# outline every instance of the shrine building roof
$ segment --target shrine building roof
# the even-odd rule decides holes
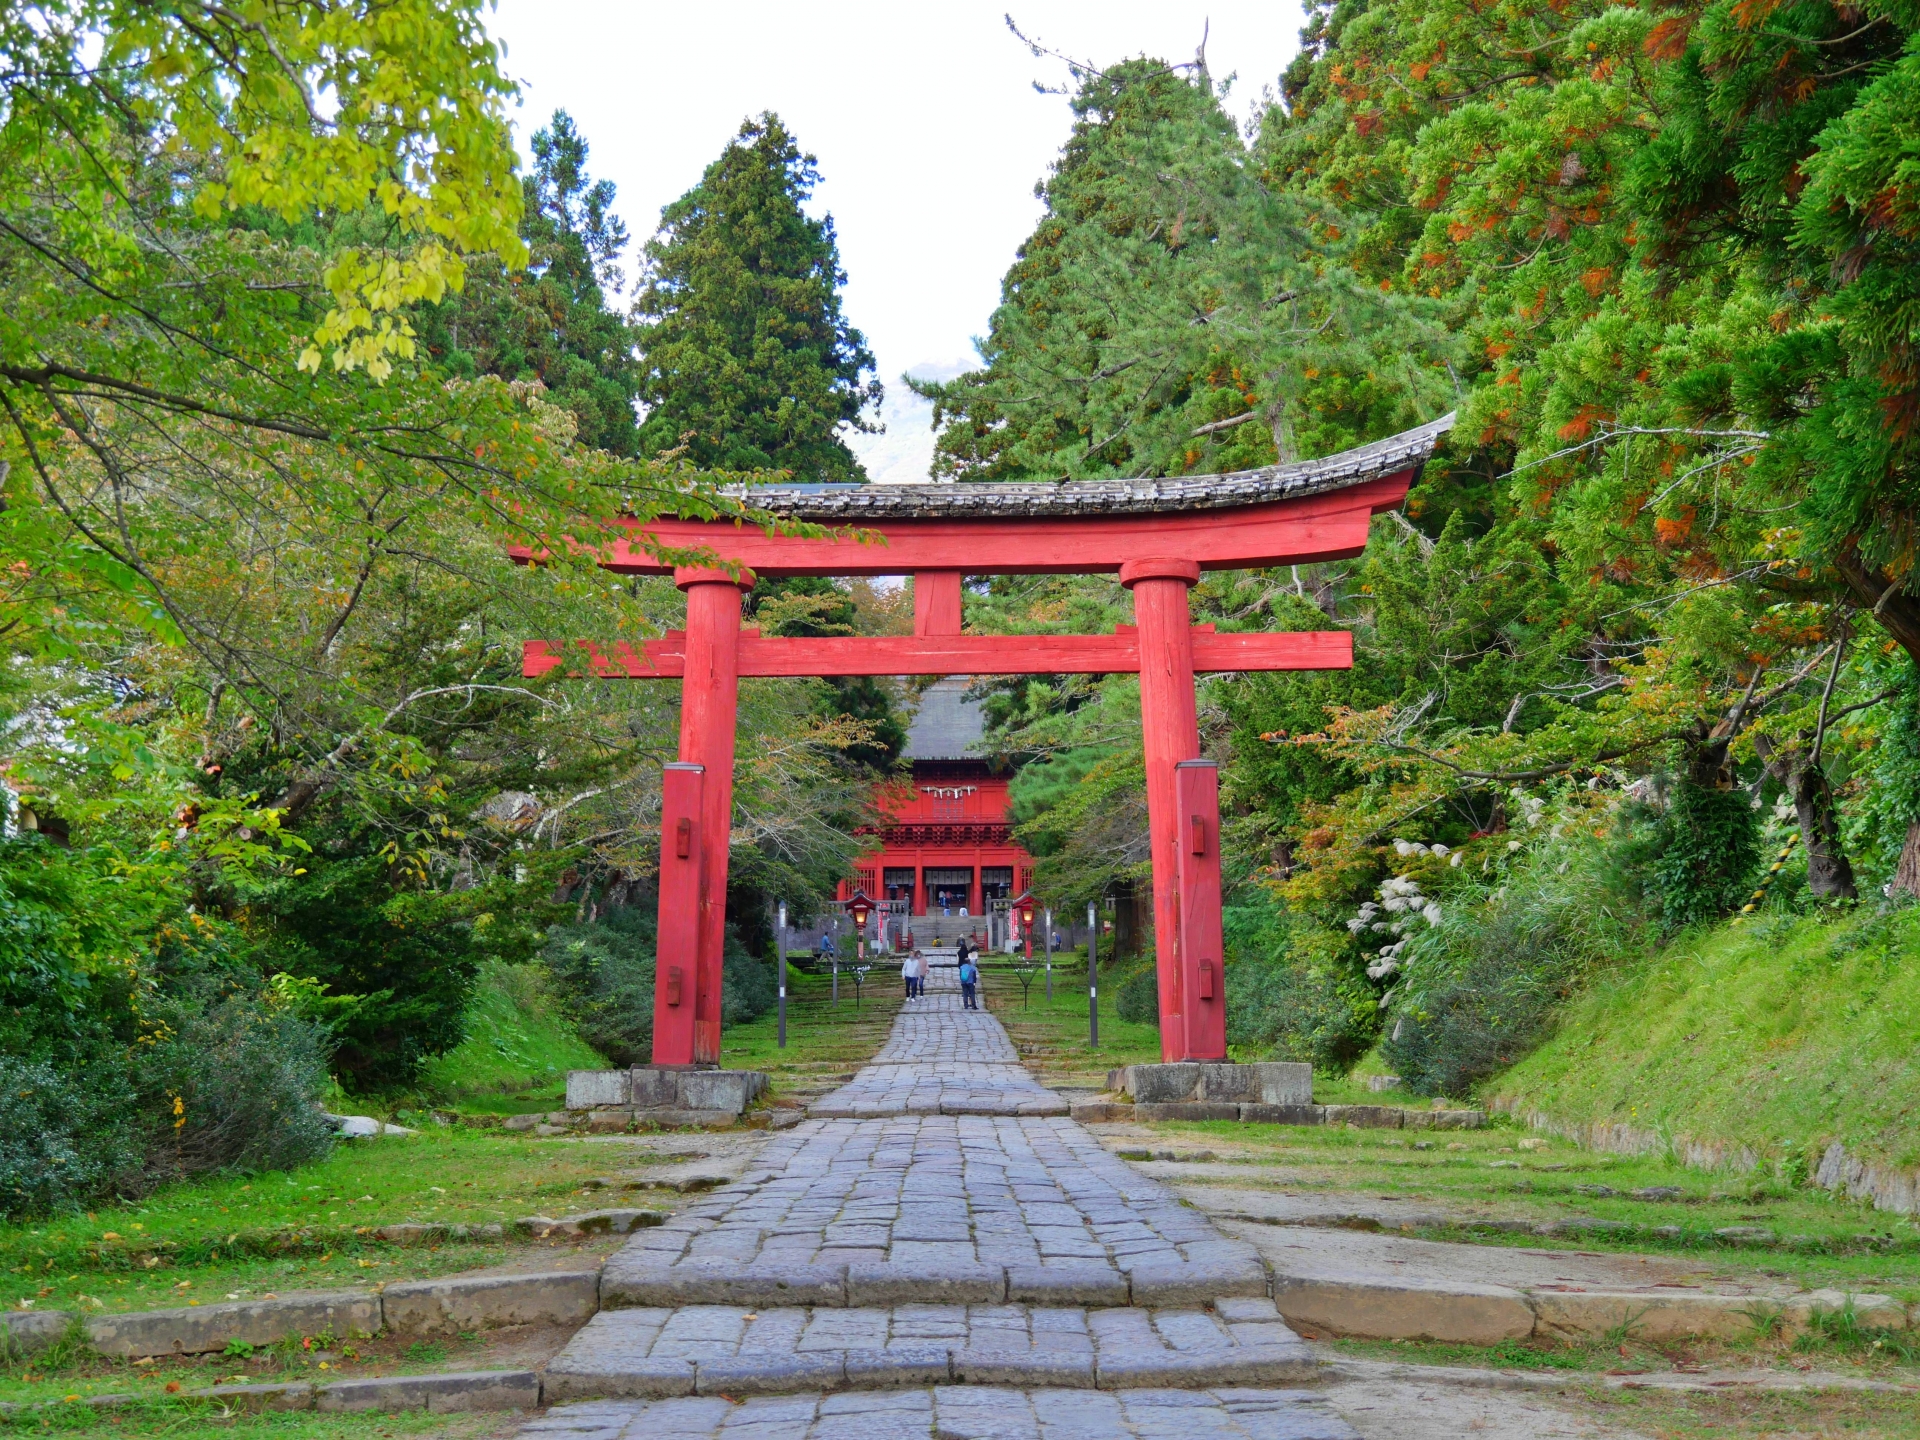
[[[919,704],[909,726],[903,757],[909,760],[983,760],[979,746],[986,730],[983,704],[967,696],[969,677],[949,677],[935,682],[921,693]]]
[[[1091,481],[880,484],[790,484],[732,490],[758,508],[800,521],[853,522],[920,519],[998,519],[1164,513],[1241,507],[1335,491],[1423,465],[1456,418],[1450,413],[1415,429],[1318,459],[1221,474]]]

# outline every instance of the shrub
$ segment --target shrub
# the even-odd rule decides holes
[[[1758,861],[1757,819],[1744,790],[1716,790],[1682,781],[1673,787],[1666,808],[1653,825],[1652,872],[1663,919],[1671,930],[1713,921],[1737,909],[1748,898],[1750,878]]]
[[[1250,896],[1225,909],[1223,915],[1226,956],[1227,1039],[1238,1054],[1311,1063],[1321,1071],[1344,1075],[1366,1053],[1379,1029],[1375,991],[1356,972],[1345,938],[1292,913],[1268,891],[1254,889]]]
[[[334,1136],[316,1103],[327,1078],[325,1032],[268,1001],[237,993],[209,1005],[177,998],[163,1004],[148,1034],[159,1038],[123,1049],[108,1047],[68,1064],[0,1058],[0,1212],[16,1217],[75,1210],[110,1196],[135,1198],[164,1183],[214,1171],[290,1168],[325,1156]]]
[[[646,1063],[651,1054],[655,972],[656,920],[649,906],[637,905],[612,910],[593,923],[551,929],[543,957],[564,1006],[582,1039],[617,1066]],[[771,1009],[777,997],[777,983],[771,967],[749,955],[729,927],[723,957],[721,1019],[724,1027],[748,1022]]]
[[[1448,897],[1441,920],[1416,934],[1403,953],[1402,974],[1393,995],[1382,1053],[1412,1091],[1424,1095],[1465,1095],[1487,1077],[1516,1061],[1544,1038],[1555,1008],[1589,972],[1642,944],[1651,926],[1648,906],[1620,843],[1597,845],[1587,839],[1551,843],[1515,863],[1492,888],[1468,882]]]
[[[335,1136],[317,1103],[328,1082],[328,1038],[325,1030],[271,1000],[235,994],[206,1007],[177,1007],[168,1038],[137,1053],[133,1069],[143,1112],[158,1119],[157,1131],[148,1142],[143,1187],[210,1171],[290,1169],[324,1157]]]
[[[1157,972],[1155,965],[1150,961],[1133,969],[1120,976],[1115,992],[1115,1012],[1121,1020],[1159,1027]]]
[[[45,1062],[0,1057],[0,1215],[19,1218],[80,1209],[95,1197],[137,1188],[145,1157],[144,1138],[129,1100],[126,1069],[110,1063],[64,1068]]]

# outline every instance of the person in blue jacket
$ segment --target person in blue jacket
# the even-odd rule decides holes
[[[973,1010],[978,1009],[976,988],[979,976],[979,972],[971,957],[964,952],[958,972],[962,993],[964,1009]]]

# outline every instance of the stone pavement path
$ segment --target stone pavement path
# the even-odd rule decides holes
[[[1140,1177],[1071,1120],[941,1116],[862,1121],[810,1120],[769,1142],[760,1155],[762,1170],[694,1202],[662,1226],[639,1233],[609,1262],[602,1280],[603,1304],[646,1305],[701,1303],[860,1305],[916,1300],[960,1302],[1189,1303],[1226,1295],[1266,1294],[1266,1273],[1252,1244],[1227,1237],[1156,1182]]]
[[[812,1103],[808,1113],[815,1118],[865,1118],[908,1114],[987,1115],[1067,1115],[1069,1102],[1040,1086],[1019,1062],[1018,1053],[1000,1023],[984,1009],[964,1010],[956,969],[936,969],[929,975],[926,995],[903,1003],[887,1042],[853,1081]]]
[[[881,1054],[799,1126],[768,1141],[750,1172],[630,1240],[601,1273],[601,1311],[547,1367],[549,1395],[606,1398],[558,1408],[521,1434],[829,1440],[857,1437],[1146,1437],[1353,1440],[1354,1432],[1312,1396],[1291,1390],[1209,1389],[1311,1379],[1318,1366],[1275,1309],[1259,1254],[1110,1153],[1065,1114],[1033,1115],[1030,1105],[1066,1106],[1032,1079],[992,1015],[961,1010],[956,982],[941,974],[927,998],[903,1009]],[[869,1118],[822,1118],[835,1104],[880,1106]],[[978,1103],[991,1113],[952,1113]]]

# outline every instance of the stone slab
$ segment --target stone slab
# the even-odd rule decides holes
[[[313,1387],[312,1409],[330,1413],[424,1411],[444,1413],[538,1408],[541,1401],[540,1378],[531,1370],[435,1374],[344,1380]]]
[[[486,1328],[522,1324],[582,1325],[599,1309],[599,1274],[597,1268],[572,1271],[405,1282],[386,1285],[381,1298],[386,1328],[402,1334],[457,1333]]]
[[[838,1388],[845,1380],[843,1353],[837,1352],[758,1357],[746,1356],[697,1360],[695,1364],[695,1393],[703,1395],[770,1394],[812,1389]]]
[[[1323,1124],[1330,1126],[1349,1125],[1361,1128],[1403,1128],[1404,1111],[1399,1107],[1356,1105],[1328,1105],[1323,1108]]]
[[[817,1265],[766,1267],[692,1263],[644,1268],[623,1266],[624,1252],[604,1267],[600,1280],[603,1307],[712,1305],[841,1306],[845,1304],[847,1266]]]
[[[845,1303],[849,1306],[883,1306],[912,1303],[935,1304],[1002,1303],[1008,1299],[1007,1273],[1003,1267],[972,1263],[961,1263],[948,1266],[915,1266],[886,1263],[849,1265],[845,1279]]]
[[[1141,1122],[1164,1121],[1176,1122],[1227,1121],[1239,1121],[1241,1107],[1235,1103],[1194,1101],[1162,1102],[1137,1101],[1134,1106],[1134,1118]]]
[[[1106,1307],[1129,1305],[1132,1289],[1127,1275],[1103,1265],[1021,1265],[1009,1267],[1006,1273],[1006,1297],[1009,1302],[1051,1306],[1066,1305]]]
[[[1119,1072],[1121,1082],[1110,1087],[1129,1095],[1136,1104],[1171,1104],[1195,1101],[1201,1070],[1200,1065],[1192,1063],[1171,1063],[1167,1064],[1127,1066]]]
[[[572,1070],[567,1073],[565,1105],[568,1111],[631,1106],[631,1073],[626,1070]]]
[[[1291,1343],[1176,1354],[1163,1357],[1124,1357],[1109,1361],[1103,1358],[1097,1368],[1097,1383],[1102,1390],[1147,1387],[1201,1388],[1215,1386],[1278,1384],[1314,1380],[1322,1366],[1304,1343]]]
[[[1311,1104],[1277,1104],[1250,1103],[1240,1106],[1240,1120],[1244,1123],[1259,1123],[1304,1126],[1316,1126],[1324,1123],[1324,1107]]]
[[[1132,1306],[1178,1306],[1204,1304],[1223,1297],[1263,1297],[1269,1295],[1269,1280],[1264,1266],[1255,1257],[1248,1263],[1200,1263],[1136,1266],[1129,1273]]]
[[[700,1109],[676,1107],[664,1107],[652,1109],[634,1109],[633,1123],[660,1128],[714,1128],[731,1126],[740,1118],[737,1112],[726,1109]]]
[[[53,1345],[65,1332],[73,1318],[70,1312],[55,1310],[32,1312],[12,1311],[0,1312],[0,1351],[11,1350],[18,1355],[31,1356]]]
[[[205,1353],[224,1349],[233,1340],[262,1346],[287,1337],[330,1333],[339,1337],[370,1335],[382,1328],[382,1297],[369,1291],[346,1291],[335,1294],[274,1300],[227,1302],[210,1305],[91,1317],[86,1323],[92,1345],[104,1355],[127,1356]]]
[[[1310,1064],[1290,1062],[1256,1062],[1240,1064],[1203,1064],[1195,1094],[1196,1100],[1277,1105],[1312,1105],[1312,1068]]]
[[[1340,1280],[1275,1276],[1273,1301],[1290,1326],[1312,1332],[1371,1339],[1416,1339],[1490,1346],[1503,1340],[1528,1338],[1533,1332],[1536,1318],[1525,1294],[1505,1287],[1454,1282],[1431,1284],[1410,1278],[1401,1282],[1362,1278]]]
[[[314,1387],[311,1382],[302,1380],[282,1383],[237,1384],[208,1387],[191,1391],[194,1396],[217,1400],[227,1407],[251,1413],[266,1411],[301,1411],[313,1408]]]
[[[1586,1291],[1536,1291],[1530,1296],[1540,1330],[1553,1334],[1592,1337],[1619,1330],[1635,1340],[1656,1341],[1705,1336],[1727,1339],[1748,1338],[1780,1311],[1780,1307],[1755,1296]]]
[[[1795,1333],[1806,1330],[1814,1314],[1837,1314],[1851,1303],[1857,1323],[1863,1328],[1896,1330],[1911,1328],[1914,1314],[1896,1298],[1880,1294],[1843,1292],[1836,1289],[1818,1289],[1795,1297],[1782,1307],[1782,1319],[1789,1331]]]
[[[680,1072],[678,1088],[678,1107],[692,1110],[726,1110],[735,1115],[741,1114],[766,1086],[766,1076],[763,1072],[713,1070]]]

